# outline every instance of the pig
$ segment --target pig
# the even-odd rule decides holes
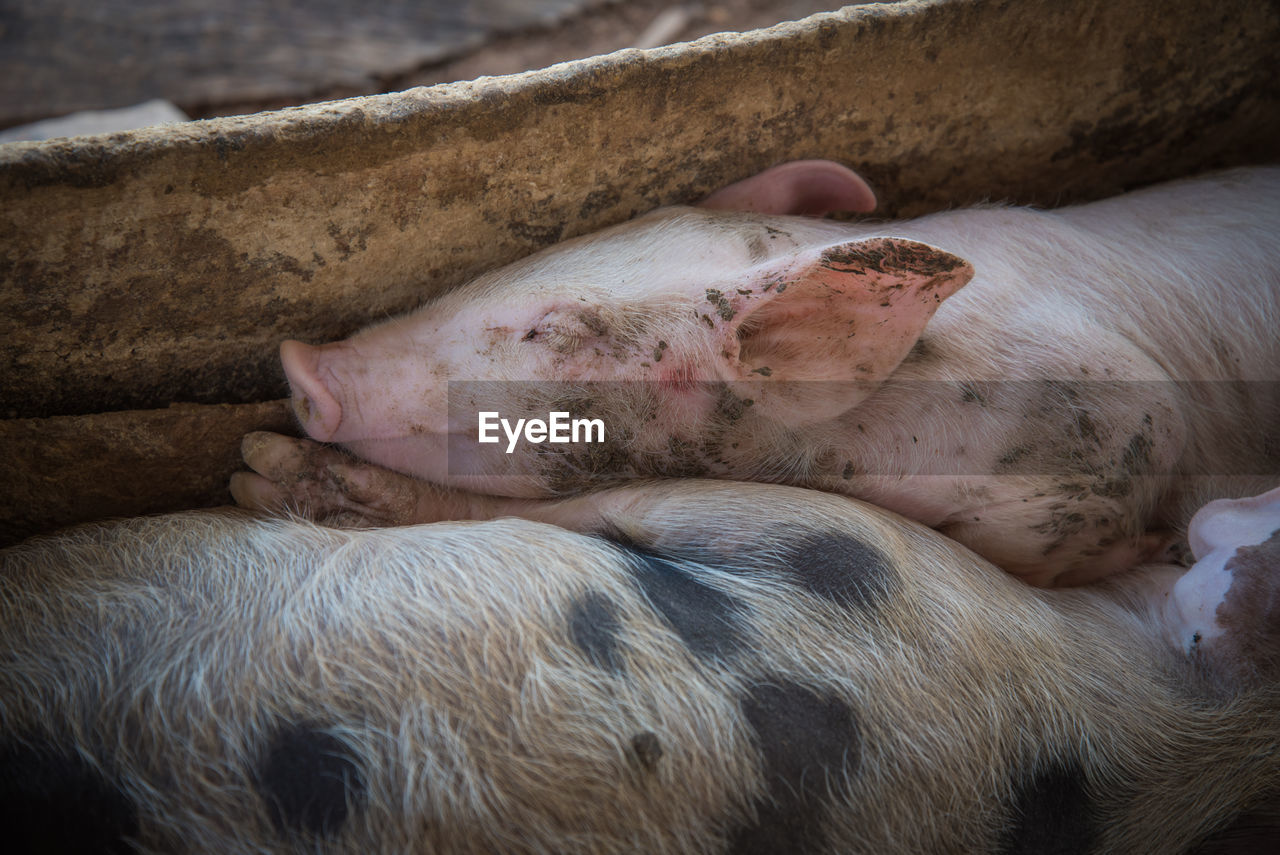
[[[865,499],[939,530],[1035,586],[1075,585],[1182,552],[1190,513],[1209,499],[1254,496],[1280,484],[1280,241],[1280,167],[1241,168],[1052,211],[990,205],[900,222],[842,222],[795,215],[874,207],[874,194],[856,174],[831,162],[807,161],[780,166],[715,193],[699,207],[670,207],[533,255],[341,342],[315,347],[287,340],[280,351],[301,425],[312,440],[339,444],[369,463],[453,488],[537,500],[634,478],[693,476],[793,484]],[[303,468],[271,481],[260,474],[284,457],[306,463],[286,439],[255,438],[231,492],[246,507],[357,503],[344,480]],[[478,417],[558,412],[599,420],[604,441],[563,445],[508,442],[480,445]],[[359,490],[365,518],[412,522],[412,495],[382,496]]]
[[[1202,570],[1151,566],[1083,588],[1044,590],[1026,585],[933,530],[845,496],[785,486],[679,479],[633,483],[545,503],[437,492],[439,500],[508,504],[531,517],[351,530],[224,509],[85,526],[0,552],[0,808],[9,845],[17,851],[339,853],[1154,853],[1263,852],[1280,831],[1280,672],[1271,646],[1243,643],[1265,607],[1274,642],[1280,560],[1280,494],[1206,506],[1190,528],[1206,572],[1233,577],[1215,613],[1222,631],[1186,656],[1164,643],[1171,610],[1157,607],[1149,592]]]

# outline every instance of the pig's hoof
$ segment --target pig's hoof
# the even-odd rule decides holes
[[[415,480],[374,465],[361,463],[336,450],[305,439],[298,439],[267,432],[247,434],[242,443],[242,454],[246,464],[254,471],[237,473],[232,476],[230,487],[233,498],[242,507],[277,512],[290,512],[325,524],[350,527],[400,525],[413,522],[418,498]]]

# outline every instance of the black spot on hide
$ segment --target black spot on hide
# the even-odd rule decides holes
[[[619,649],[617,635],[620,625],[615,604],[599,592],[589,592],[570,606],[568,620],[569,635],[573,644],[581,650],[592,664],[611,673],[621,673],[624,668]]]
[[[646,771],[653,771],[662,757],[664,753],[661,743],[656,734],[646,731],[632,737],[630,744],[633,755],[641,768]]]
[[[860,760],[860,735],[854,711],[838,699],[796,683],[782,682],[755,686],[741,699],[741,707],[761,756],[766,793],[755,805],[757,820],[731,834],[729,852],[739,855],[816,852],[825,848],[823,825],[831,799],[842,790],[845,776],[857,773]]]
[[[1021,782],[1016,790],[1008,822],[1003,831],[997,851],[1003,855],[1075,855],[1089,851],[1097,838],[1083,772],[1077,763],[1057,763]]]
[[[279,831],[301,832],[323,836],[333,835],[340,830],[348,815],[348,804],[363,794],[364,784],[358,767],[341,741],[331,734],[311,724],[288,724],[278,731],[268,746],[260,762],[257,783],[260,792],[267,804],[271,820]]]
[[[51,746],[38,743],[10,743],[0,746],[0,827],[6,849],[13,853],[130,853],[136,851],[129,839],[138,837],[139,823],[136,807],[117,782],[110,779],[78,754],[66,753]]]
[[[743,649],[742,632],[743,609],[734,598],[702,582],[678,563],[637,545],[620,543],[628,558],[635,581],[651,605],[680,637],[694,655],[701,659],[726,658]]]
[[[846,534],[835,532],[815,532],[797,541],[785,549],[786,568],[795,582],[810,592],[847,608],[874,609],[891,595],[896,578],[889,559],[878,549]]]

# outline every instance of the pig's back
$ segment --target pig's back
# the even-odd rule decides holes
[[[940,307],[927,333],[948,352],[953,371],[969,379],[1035,378],[1058,371],[1063,379],[1080,379],[1079,360],[1118,346],[1140,357],[1136,363],[1113,359],[1102,376],[1118,380],[1280,380],[1280,220],[1280,167],[1239,169],[1158,186],[1094,203],[1049,211],[993,206],[944,213],[879,229],[935,245],[965,258],[976,269],[973,281]],[[964,342],[961,348],[946,348],[946,341]]]
[[[1094,319],[1136,343],[1175,380],[1280,380],[1280,174],[1280,167],[1237,169],[1151,188],[1093,204],[1064,209],[1059,216],[1082,241],[1081,267],[1096,267],[1090,285],[1079,294]]]

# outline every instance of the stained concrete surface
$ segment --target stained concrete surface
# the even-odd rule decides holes
[[[215,3],[191,0],[8,0],[0,8],[0,128],[75,111],[121,107],[161,97],[193,113],[233,104],[292,103],[335,91],[358,93],[379,91],[380,82],[464,55],[498,36],[552,24],[609,0],[462,0],[411,2],[356,3],[351,0],[221,0]]]
[[[651,47],[722,31],[747,31],[841,7],[838,0],[420,0],[369,4],[351,0],[287,0],[266,4],[252,0],[224,0],[216,4],[179,0],[109,0],[88,4],[75,0],[11,0],[0,5],[0,129],[79,111],[116,109],[155,99],[168,100],[194,119],[222,116],[529,70],[631,47]]]

